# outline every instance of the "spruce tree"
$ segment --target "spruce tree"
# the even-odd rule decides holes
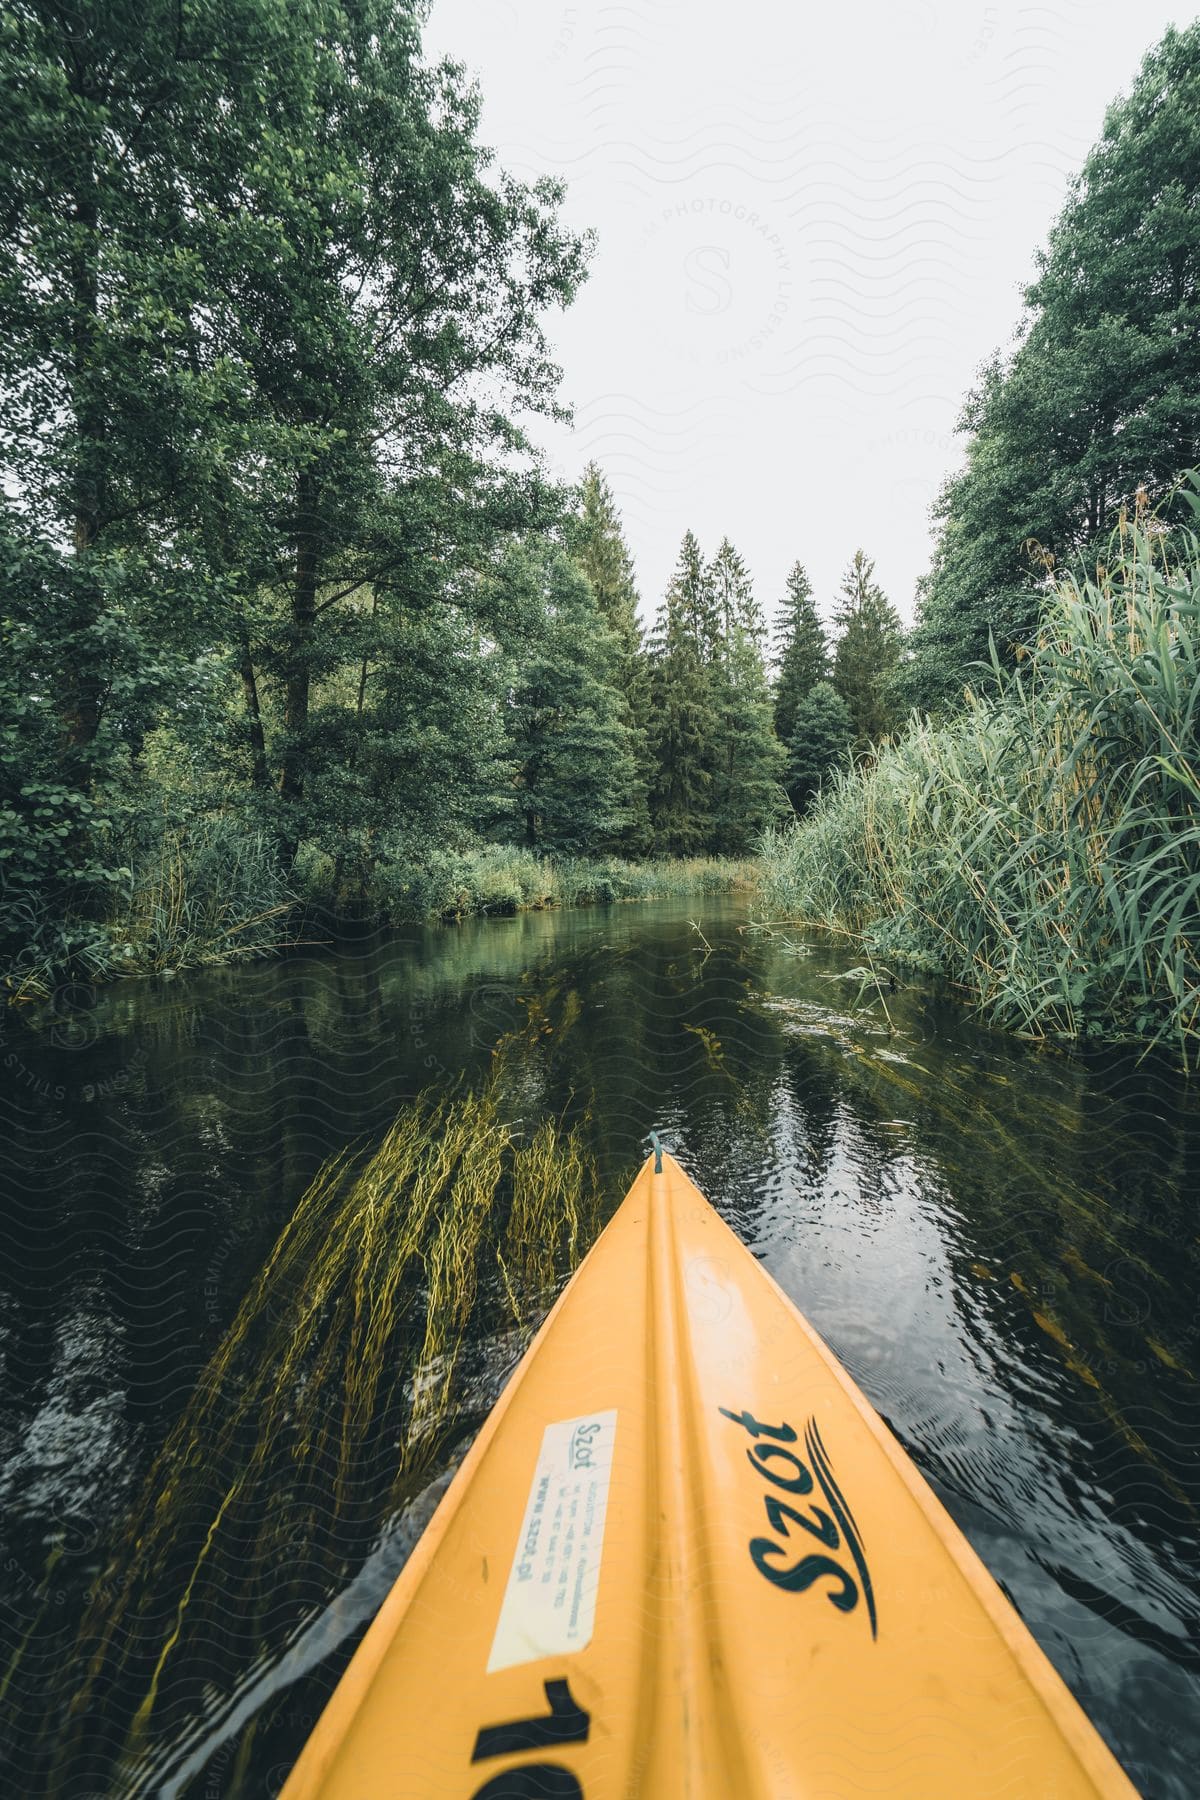
[[[843,579],[834,620],[840,632],[835,649],[833,684],[849,709],[855,748],[862,751],[889,732],[895,724],[897,710],[893,692],[895,674],[899,664],[903,627],[898,614],[873,578],[875,563],[858,549]]]
[[[708,847],[712,830],[711,806],[715,728],[711,651],[713,640],[711,597],[698,541],[689,530],[683,540],[677,566],[659,611],[651,646],[652,742],[654,769],[650,803],[656,849],[679,854],[694,854]]]
[[[703,664],[711,664],[717,658],[721,636],[710,573],[705,565],[699,541],[689,529],[682,540],[679,559],[671,584],[670,595],[680,629],[688,634]]]
[[[634,769],[623,700],[615,685],[620,649],[585,576],[563,549],[533,543],[510,554],[507,576],[528,608],[523,640],[518,643],[505,717],[514,775],[513,824],[507,834],[530,848],[581,854],[613,839],[628,823],[625,805]]]
[[[746,566],[729,540],[723,539],[707,573],[712,617],[719,635],[712,675],[715,722],[713,757],[712,848],[722,854],[742,854],[749,850],[765,826],[787,808],[780,783],[785,757],[773,729],[773,709],[764,659],[765,624]]]
[[[653,770],[650,742],[651,695],[649,666],[638,615],[638,598],[632,562],[612,493],[599,467],[593,461],[584,471],[578,508],[568,526],[568,548],[589,581],[598,606],[618,647],[615,682],[623,700],[625,721],[629,729],[632,764],[629,788],[622,804],[628,819],[614,846],[632,855],[644,855],[651,847],[652,838],[648,799]]]
[[[797,703],[788,755],[787,788],[795,811],[801,815],[807,808],[831,769],[845,756],[851,745],[853,730],[850,712],[845,702],[830,682],[822,681],[815,684]]]
[[[786,581],[787,594],[780,623],[780,643],[775,694],[775,729],[781,743],[790,744],[794,732],[797,705],[818,683],[827,680],[829,672],[829,649],[826,631],[813,600],[811,583],[801,563],[797,560],[792,566]]]
[[[723,655],[732,641],[735,626],[751,633],[761,648],[765,640],[765,622],[753,592],[753,585],[744,561],[728,538],[724,536],[707,570],[709,613],[717,655]]]

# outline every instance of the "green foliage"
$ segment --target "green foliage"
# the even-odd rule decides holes
[[[69,961],[77,954],[87,954],[99,937],[95,925],[131,872],[116,838],[129,808],[117,778],[142,743],[146,709],[167,690],[181,707],[188,701],[177,662],[156,653],[123,597],[146,576],[135,555],[66,557],[11,516],[0,519],[0,954],[22,967]],[[82,664],[102,673],[103,687],[94,729],[87,741],[77,741],[57,702]]]
[[[503,746],[500,661],[482,574],[515,533],[553,528],[563,506],[516,421],[519,412],[559,413],[542,316],[571,299],[585,272],[588,243],[561,227],[558,183],[514,181],[476,140],[480,98],[456,65],[422,59],[418,7],[407,0],[304,0],[290,9],[252,0],[207,9],[84,4],[68,15],[21,5],[0,24],[0,453],[4,676],[0,818],[8,867],[0,915],[2,946],[68,964],[92,944],[153,832],[131,822],[160,810],[145,745],[168,737],[292,862],[301,844],[335,864],[335,889],[361,892],[388,831],[463,837],[486,808]],[[115,849],[121,832],[135,840],[132,862]]]
[[[134,870],[128,895],[107,928],[111,962],[101,973],[144,973],[187,968],[259,955],[290,940],[294,895],[280,867],[278,848],[270,832],[246,828],[234,816],[218,815],[191,823],[187,831],[167,829]]]
[[[963,715],[938,728],[920,719],[872,765],[836,775],[802,823],[772,840],[765,859],[764,895],[773,909],[864,934],[874,949],[962,983],[995,1020],[1039,1036],[1054,1033],[1168,1040],[1190,1061],[1200,1041],[1200,775],[1195,750],[1200,701],[1200,539],[1189,529],[1156,536],[1152,522],[1135,524],[1114,544],[1107,573],[1095,580],[1062,577],[1052,591],[1034,650],[1012,675],[993,665],[998,697],[975,700]]]
[[[744,563],[728,539],[723,539],[707,572],[718,631],[717,653],[709,674],[716,717],[712,741],[712,847],[721,855],[745,855],[756,843],[763,830],[787,810],[781,780],[785,753],[774,734],[772,701],[764,662],[765,624]]]
[[[278,126],[285,155],[262,168],[254,204],[272,226],[261,256],[235,283],[234,350],[250,374],[259,420],[270,422],[267,452],[246,463],[232,495],[225,537],[253,550],[245,609],[245,650],[271,689],[266,747],[282,804],[281,837],[289,851],[320,826],[324,810],[311,778],[344,718],[345,687],[389,664],[393,692],[404,676],[393,660],[398,632],[411,615],[472,599],[472,576],[515,531],[551,525],[560,510],[514,417],[518,410],[557,414],[556,375],[539,318],[549,306],[568,304],[584,274],[587,245],[559,227],[560,186],[548,180],[527,186],[496,170],[476,138],[480,101],[456,65],[423,63],[413,11],[374,0],[350,16],[332,6],[308,87]]]
[[[433,846],[422,851],[416,846],[396,845],[396,855],[380,860],[373,871],[370,895],[373,911],[390,922],[431,918],[458,918],[476,914],[509,914],[550,904],[553,893],[550,865],[530,851],[507,845],[491,845],[461,852]]]
[[[853,723],[845,702],[831,683],[823,681],[813,686],[798,702],[795,709],[793,735],[789,746],[786,782],[789,797],[797,813],[804,813],[830,774],[848,754],[853,738]]]
[[[456,852],[410,846],[394,860],[377,864],[370,899],[377,915],[394,922],[431,918],[458,919],[478,914],[505,914],[544,908],[725,893],[754,886],[755,870],[750,862],[725,859],[667,859],[638,863],[616,858],[543,856],[518,846],[496,845]]]
[[[601,613],[617,642],[614,684],[621,697],[632,762],[628,789],[619,797],[628,821],[619,833],[618,847],[636,854],[648,851],[652,841],[648,796],[651,778],[650,733],[651,700],[649,670],[643,647],[633,566],[612,492],[599,467],[593,462],[585,468],[578,509],[567,521],[567,547],[586,575]]]
[[[362,659],[337,668],[314,686],[309,737],[312,755],[306,786],[307,844],[334,857],[342,901],[356,904],[369,886],[372,869],[388,837],[453,844],[472,838],[481,822],[510,806],[511,776],[502,705],[510,669],[503,649],[483,636],[477,603],[378,607],[365,594],[345,615],[340,645],[348,659],[357,645]]]
[[[897,719],[892,687],[899,664],[903,630],[900,618],[873,578],[874,564],[858,549],[841,583],[841,599],[834,615],[839,632],[834,656],[833,683],[849,711],[855,748],[863,752],[893,729]]]
[[[818,683],[827,680],[829,672],[829,647],[825,629],[813,601],[811,583],[802,565],[796,561],[787,577],[787,596],[782,609],[777,677],[774,692],[776,733],[781,743],[790,744],[795,732],[796,708]]]
[[[922,600],[904,692],[914,703],[935,707],[959,701],[972,662],[987,659],[993,638],[1005,665],[1036,629],[1045,554],[1061,566],[1099,554],[1121,511],[1143,485],[1156,500],[1200,451],[1200,23],[1169,31],[1149,55],[1128,95],[1113,106],[1038,263],[1016,349],[991,363],[959,422],[970,437],[966,469],[948,483],[939,504],[940,538]]]
[[[516,833],[527,847],[569,852],[618,839],[629,817],[623,804],[634,782],[635,768],[625,710],[615,683],[620,648],[600,612],[587,578],[561,548],[530,542],[511,552],[500,575],[525,618],[503,713],[509,753],[514,766],[515,793],[511,803]]]
[[[716,725],[710,665],[716,630],[699,542],[689,530],[682,543],[679,560],[660,611],[651,643],[652,745],[656,764],[650,802],[656,845],[670,853],[687,856],[707,846],[712,836],[711,801],[713,747]]]

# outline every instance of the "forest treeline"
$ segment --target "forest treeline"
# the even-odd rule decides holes
[[[1110,114],[1041,256],[1015,341],[986,367],[961,419],[968,457],[936,505],[937,549],[908,632],[859,549],[836,596],[814,596],[801,560],[765,606],[733,544],[685,535],[665,595],[644,609],[611,487],[593,465],[573,487],[551,478],[529,435],[529,418],[564,416],[544,323],[586,280],[592,241],[565,225],[560,183],[515,180],[478,141],[480,96],[457,64],[423,56],[417,0],[222,0],[216,6],[88,0],[69,11],[18,0],[0,21],[0,583],[0,952],[20,993],[68,972],[169,966],[273,943],[301,901],[386,916],[526,901],[535,891],[588,892],[583,859],[610,859],[598,891],[638,892],[630,861],[745,857],[794,814],[810,820],[850,767],[865,784],[886,741],[961,718],[969,699],[996,695],[1034,652],[1066,579],[1104,580],[1122,518],[1184,543],[1180,472],[1200,462],[1200,28],[1169,31]],[[1166,628],[1182,657],[1189,627],[1178,612]]]
[[[562,411],[542,324],[585,279],[591,243],[563,225],[560,184],[514,180],[478,141],[479,96],[457,65],[422,57],[419,6],[398,0],[225,0],[211,7],[88,0],[70,12],[19,0],[0,24],[0,419],[3,657],[0,666],[0,940],[17,972],[156,966],[272,941],[295,896],[392,912],[438,898],[429,872],[480,845],[562,856],[742,855],[785,809],[795,681],[780,744],[763,617],[743,563],[727,540],[706,560],[690,535],[652,632],[643,633],[632,567],[609,489],[594,468],[575,490],[549,479],[524,422]],[[860,668],[838,698],[823,688],[798,780],[867,725]],[[875,607],[869,567],[859,560],[856,594]]]

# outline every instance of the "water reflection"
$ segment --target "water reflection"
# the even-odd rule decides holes
[[[349,1147],[365,1162],[415,1094],[480,1091],[507,1039],[501,1110],[521,1144],[548,1118],[578,1129],[595,1164],[593,1230],[622,1194],[653,1126],[823,1333],[916,1459],[1146,1793],[1189,1794],[1200,1744],[1197,1551],[1200,1534],[1195,1100],[1170,1072],[1113,1055],[1065,1059],[983,1032],[918,990],[864,983],[847,956],[753,933],[731,904],[680,907],[528,915],[105,994],[70,1045],[11,1028],[3,1048],[10,1258],[0,1295],[6,1364],[0,1492],[10,1529],[4,1571],[2,1733],[25,1791],[259,1795],[272,1790],[570,1259],[565,1237],[548,1244],[551,1274],[506,1252],[506,1213],[480,1213],[468,1307],[458,1277],[435,1310],[458,1315],[452,1364],[426,1358],[424,1450],[406,1465],[399,1444],[415,1398],[402,1381],[428,1347],[425,1265],[408,1269],[387,1357],[396,1400],[379,1399],[336,1469],[288,1456],[278,1417],[260,1492],[289,1530],[286,1582],[250,1518],[210,1561],[196,1553],[253,1446],[236,1439],[240,1375],[208,1415],[195,1413],[200,1372],[214,1367],[259,1273],[321,1167]],[[209,1480],[148,1552],[130,1548],[181,1420],[200,1418]],[[267,1370],[273,1332],[320,1259],[260,1295]],[[349,1325],[320,1339],[341,1377],[362,1365]],[[156,1669],[154,1706],[137,1720]]]

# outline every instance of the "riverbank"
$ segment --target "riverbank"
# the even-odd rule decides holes
[[[952,981],[991,1022],[1028,1036],[1162,1043],[1191,1067],[1200,1053],[1200,776],[1195,733],[1200,710],[1200,540],[1191,532],[1154,533],[1130,528],[1097,580],[1060,579],[1047,598],[1039,641],[1011,679],[992,670],[993,697],[971,697],[963,713],[940,725],[914,718],[904,736],[833,780],[797,826],[769,837],[762,859],[762,898],[768,916],[851,935],[876,957]]]
[[[753,891],[757,884],[757,864],[749,859],[703,858],[630,861],[618,858],[544,857],[522,848],[490,844],[459,851],[433,850],[421,862],[380,864],[367,882],[352,892],[340,885],[332,858],[302,851],[290,876],[285,876],[266,834],[238,830],[234,821],[220,816],[186,832],[170,831],[125,885],[108,918],[61,925],[46,935],[54,950],[33,941],[0,976],[9,1004],[44,1003],[63,982],[98,985],[139,976],[167,974],[270,956],[327,932],[349,916],[359,925],[387,926],[513,914],[531,910]]]

